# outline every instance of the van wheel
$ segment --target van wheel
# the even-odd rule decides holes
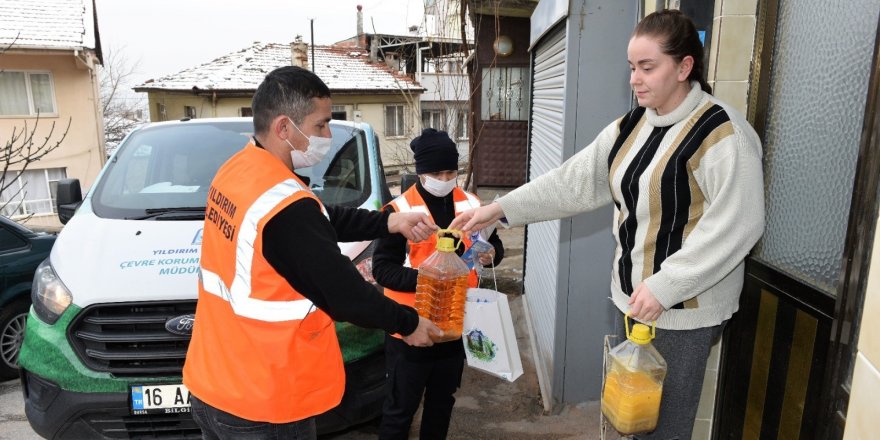
[[[12,379],[18,376],[19,367],[17,362],[21,346],[23,341],[26,324],[26,320],[29,312],[30,302],[29,298],[21,298],[11,302],[0,308],[0,381]]]

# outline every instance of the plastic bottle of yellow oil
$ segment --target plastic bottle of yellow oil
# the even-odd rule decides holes
[[[655,429],[658,421],[663,383],[667,369],[666,362],[653,346],[651,342],[655,335],[652,328],[640,323],[634,324],[631,333],[626,316],[627,340],[609,350],[605,381],[601,401],[602,412],[615,429],[625,435],[649,432]]]
[[[435,252],[420,264],[415,297],[415,307],[419,315],[430,320],[443,330],[444,334],[438,337],[431,337],[436,342],[444,342],[461,338],[464,316],[464,308],[468,286],[468,278],[469,270],[466,264],[455,252],[456,247],[455,240],[449,237],[438,237]],[[437,234],[443,233],[449,231],[441,230]]]

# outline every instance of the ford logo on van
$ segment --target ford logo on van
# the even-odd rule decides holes
[[[191,335],[194,322],[194,314],[186,314],[169,319],[165,324],[166,330],[174,334],[187,336]]]

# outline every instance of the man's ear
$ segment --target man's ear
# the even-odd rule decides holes
[[[270,126],[271,132],[281,139],[285,139],[288,137],[287,130],[291,130],[293,127],[289,127],[290,123],[285,115],[279,115],[274,118]]]

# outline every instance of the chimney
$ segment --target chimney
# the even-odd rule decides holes
[[[291,45],[291,65],[309,69],[308,56],[307,50],[309,46],[303,42],[301,35],[297,35],[294,42]]]
[[[362,5],[357,5],[357,36],[356,34],[357,42],[357,46],[362,49],[367,49],[366,39],[363,29],[363,20]]]
[[[378,58],[378,39],[374,36],[371,41],[370,48],[370,61],[374,63],[377,62]]]
[[[363,29],[363,20],[362,5],[357,5],[357,36],[359,37],[364,34]]]

